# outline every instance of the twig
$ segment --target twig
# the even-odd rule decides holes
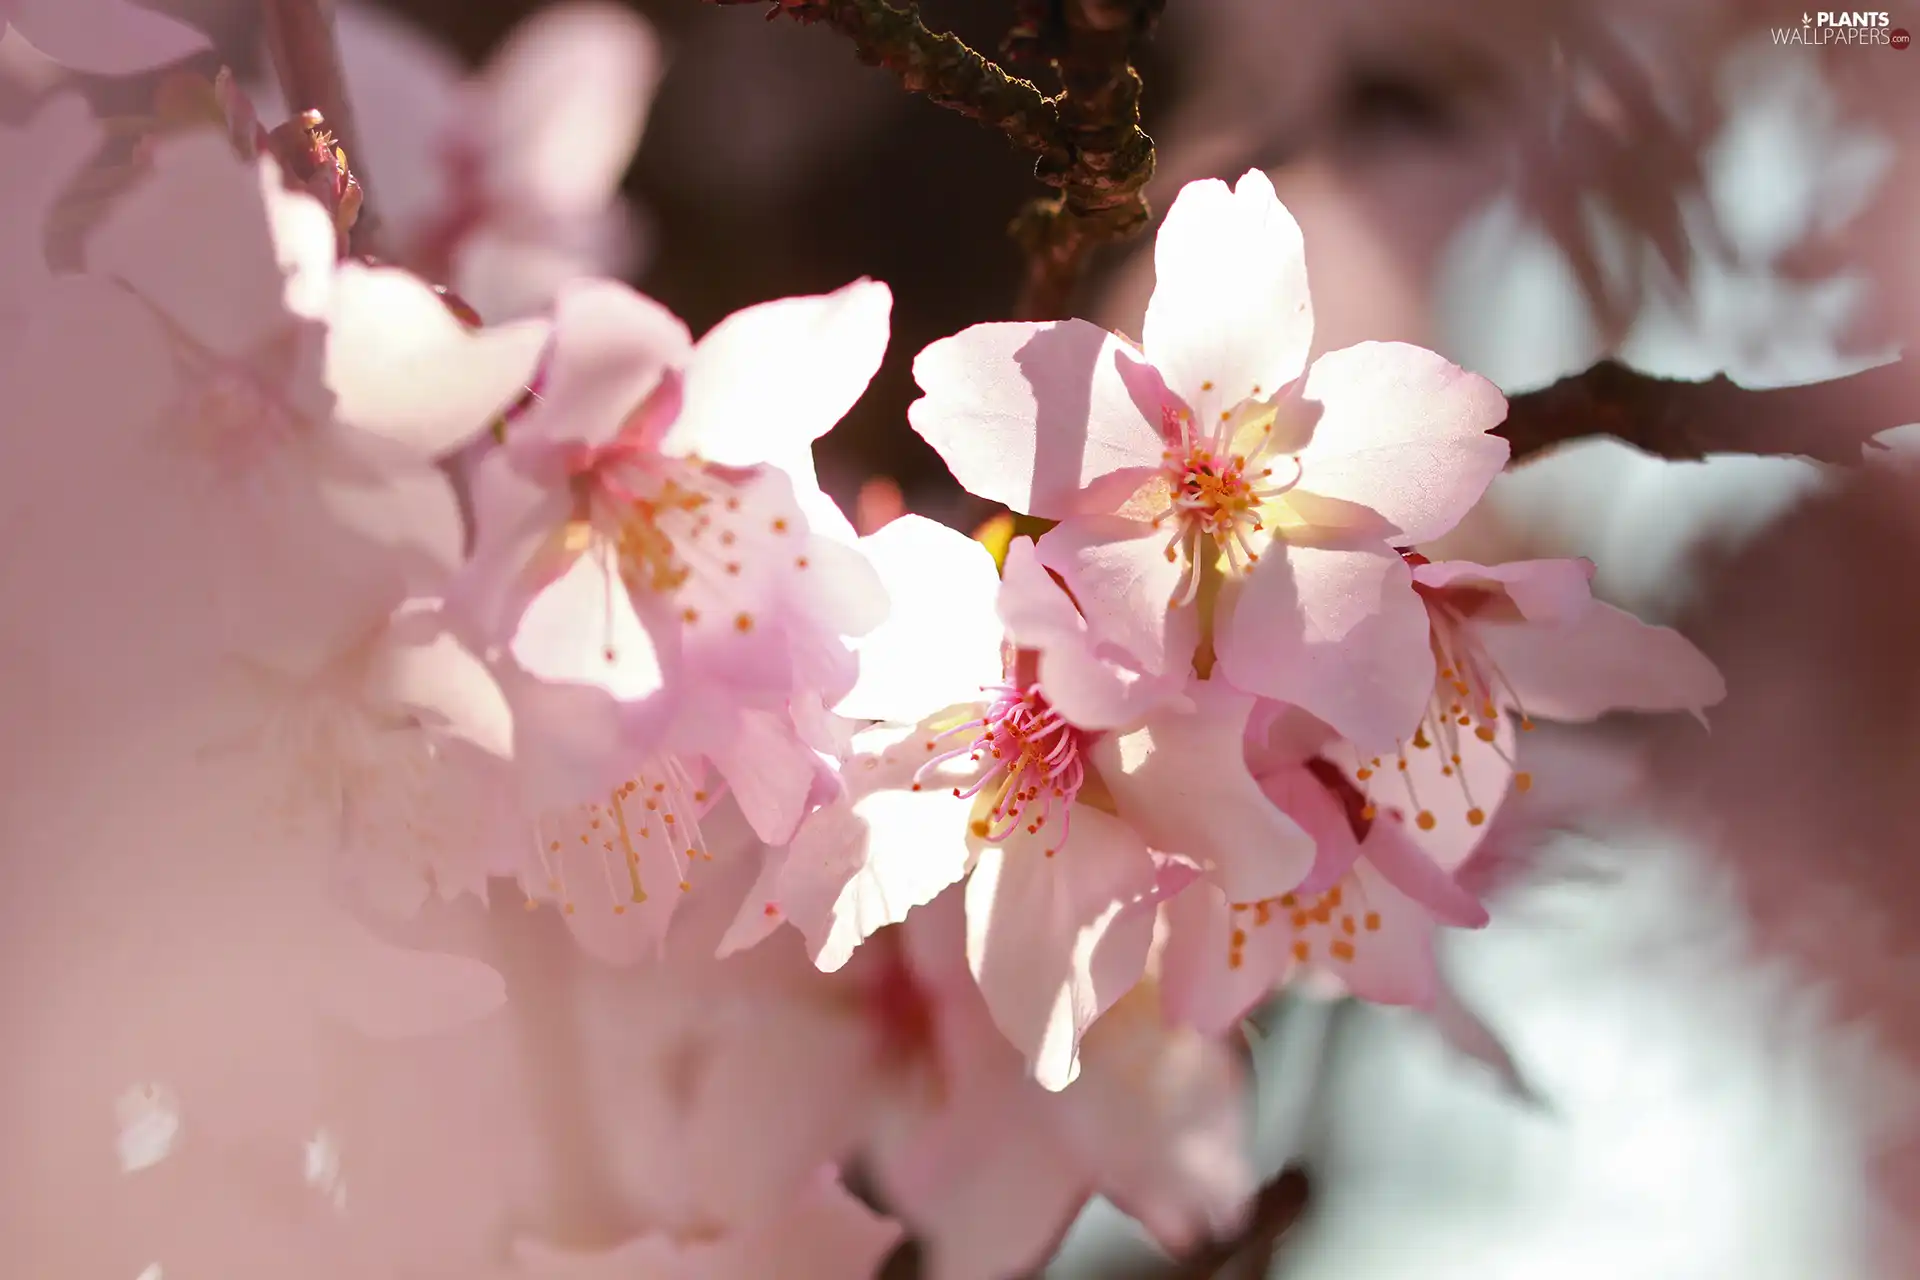
[[[345,85],[334,27],[334,0],[263,0],[265,27],[272,60],[291,116],[298,119],[302,111],[318,111],[334,141],[349,159],[363,193],[354,226],[354,247],[368,253],[377,240],[378,224],[364,192],[367,184],[358,143],[359,137]]]
[[[788,0],[776,4],[769,17],[785,12],[803,24],[825,23],[850,38],[861,61],[890,70],[908,90],[923,94],[937,104],[996,129],[1018,145],[1047,159],[1062,147],[1057,107],[1032,82],[1012,75],[953,35],[932,32],[922,23],[915,8],[900,9],[882,0]],[[757,4],[766,0],[711,0],[720,5]]]
[[[850,38],[860,59],[893,72],[905,88],[999,131],[1036,157],[1035,176],[1061,194],[1032,204],[1016,221],[1012,230],[1029,254],[1029,275],[1018,310],[1024,318],[1042,318],[1060,315],[1093,247],[1138,233],[1151,219],[1142,191],[1154,168],[1153,143],[1139,126],[1140,79],[1128,62],[1134,40],[1148,28],[1165,0],[1046,0],[1051,29],[1035,35],[1061,78],[1063,93],[1050,98],[1030,81],[1013,75],[952,34],[931,32],[913,7],[900,8],[881,0],[776,0],[769,17],[784,13],[803,23],[825,23]],[[718,4],[761,3],[765,0],[710,0]]]
[[[1675,460],[1697,460],[1712,454],[1799,456],[1832,463],[1855,464],[1876,433],[1920,420],[1911,371],[1901,360],[1824,382],[1768,389],[1744,388],[1722,375],[1700,382],[1654,377],[1609,359],[1539,390],[1510,397],[1508,418],[1496,432],[1510,441],[1514,462],[1584,437],[1609,435],[1652,455]]]
[[[1152,219],[1143,191],[1155,168],[1154,146],[1140,124],[1141,79],[1130,63],[1134,45],[1157,18],[1165,0],[1041,0],[1041,13],[1016,38],[1052,63],[1064,90],[1056,102],[1067,158],[1065,166],[1049,171],[1049,158],[1041,159],[1037,176],[1060,189],[1060,196],[1033,201],[1014,223],[1013,234],[1028,252],[1028,276],[1017,307],[1018,319],[1045,319],[1066,317],[1072,292],[1094,247],[1137,235]]]

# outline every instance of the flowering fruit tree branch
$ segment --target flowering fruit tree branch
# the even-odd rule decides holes
[[[1510,442],[1515,463],[1582,437],[1609,435],[1654,456],[1675,460],[1698,460],[1713,454],[1800,456],[1824,462],[1855,463],[1877,433],[1920,419],[1920,410],[1912,406],[1913,372],[1899,360],[1851,375],[1804,385],[1762,389],[1742,387],[1721,374],[1701,382],[1655,377],[1608,359],[1541,389],[1510,397],[1508,418],[1496,431]]]
[[[1139,125],[1140,78],[1129,62],[1134,41],[1148,30],[1164,0],[1039,0],[1013,38],[1028,55],[1050,62],[1060,77],[1062,92],[1049,98],[1032,81],[1015,76],[952,34],[929,31],[913,7],[899,8],[883,0],[777,0],[769,16],[784,12],[803,23],[824,22],[851,39],[861,60],[893,71],[905,88],[999,131],[1036,157],[1036,176],[1060,194],[1028,205],[1011,228],[1029,256],[1028,278],[1017,309],[1023,319],[1059,318],[1092,250],[1101,243],[1128,238],[1144,229],[1152,217],[1143,192],[1154,167],[1153,143]],[[758,3],[762,0],[711,0],[720,4]]]

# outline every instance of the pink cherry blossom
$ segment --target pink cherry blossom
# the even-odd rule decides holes
[[[989,553],[976,543],[921,517],[905,516],[863,540],[879,573],[909,609],[863,642],[861,678],[841,709],[892,720],[857,734],[843,773],[847,794],[809,815],[786,849],[772,855],[727,939],[728,949],[748,946],[787,921],[802,931],[820,967],[837,971],[863,940],[964,880],[970,964],[994,1018],[1048,1088],[1061,1088],[1078,1074],[1078,1037],[1138,979],[1146,964],[1155,902],[1194,873],[1189,859],[1241,889],[1278,892],[1297,884],[1312,858],[1304,833],[1260,795],[1246,767],[1244,745],[1250,697],[1130,670],[1095,644],[1064,592],[1039,564],[1028,539],[1010,544],[1005,578],[996,582]],[[988,609],[997,608],[1004,633],[979,626]]]
[[[407,595],[440,590],[460,555],[460,525],[454,495],[434,459],[474,434],[521,393],[547,335],[544,323],[469,332],[423,282],[396,270],[335,263],[332,226],[316,201],[283,190],[270,160],[242,161],[213,132],[195,132],[155,147],[149,172],[110,212],[85,243],[86,271],[54,280],[3,379],[15,429],[7,433],[1,510],[18,535],[57,524],[65,530],[58,557],[25,540],[6,558],[9,587],[38,603],[22,638],[79,680],[112,686],[243,655],[290,672],[312,670],[384,620]],[[141,644],[127,645],[119,618],[140,618]]]
[[[1429,562],[1414,557],[1414,581],[1429,610],[1443,679],[1451,678],[1463,712],[1483,725],[1501,710],[1558,721],[1585,722],[1610,711],[1701,711],[1725,698],[1725,683],[1714,665],[1677,631],[1643,623],[1624,611],[1591,598],[1592,563],[1584,560],[1537,560],[1485,566],[1463,561]]]
[[[1354,775],[1371,797],[1379,790],[1411,812],[1429,848],[1447,845],[1449,865],[1457,865],[1475,845],[1512,784],[1524,790],[1531,785],[1530,773],[1515,770],[1513,728],[1532,729],[1533,717],[1580,722],[1614,710],[1699,712],[1724,698],[1725,684],[1710,661],[1674,630],[1648,625],[1591,597],[1592,563],[1582,560],[1523,561],[1488,567],[1466,562],[1434,562],[1408,552],[1415,588],[1429,615],[1437,678],[1424,715],[1410,738],[1390,754],[1358,762]]]
[[[0,0],[0,31],[7,23],[45,56],[80,71],[110,75],[121,75],[145,70],[201,52],[207,47],[206,37],[162,13],[130,0]]]
[[[1436,923],[1474,929],[1487,923],[1487,911],[1451,875],[1468,849],[1435,842],[1404,808],[1373,803],[1337,761],[1351,755],[1326,727],[1290,708],[1260,722],[1253,754],[1262,792],[1313,837],[1315,866],[1298,888],[1257,899],[1237,899],[1202,881],[1166,905],[1168,936],[1162,963],[1169,1010],[1177,1020],[1213,1035],[1229,1029],[1276,986],[1306,975],[1319,985],[1378,1002],[1433,1006],[1441,992],[1431,944]]]
[[[830,296],[774,302],[729,317],[697,344],[667,311],[623,286],[603,282],[572,285],[559,302],[557,340],[534,402],[474,473],[477,546],[452,599],[477,645],[504,666],[502,680],[516,715],[517,755],[537,819],[528,846],[539,855],[523,885],[557,902],[603,955],[630,957],[655,943],[691,861],[700,858],[699,813],[724,784],[764,839],[787,840],[827,778],[792,709],[838,701],[853,683],[857,661],[847,642],[884,618],[884,599],[865,561],[840,539],[812,530],[807,513],[831,502],[813,488],[809,448],[862,393],[884,350],[890,297],[884,286],[862,281]]]
[[[1084,322],[981,324],[923,350],[914,371],[924,393],[909,418],[973,493],[1059,523],[1041,542],[1041,560],[1062,576],[1099,638],[1133,656],[1149,674],[1185,671],[1193,655],[1178,626],[1191,613],[1213,638],[1221,675],[1245,692],[1302,705],[1362,744],[1385,746],[1409,734],[1433,681],[1423,616],[1395,547],[1441,536],[1469,509],[1508,457],[1506,442],[1486,434],[1503,416],[1504,400],[1490,384],[1415,346],[1371,342],[1306,361],[1312,325],[1299,229],[1257,170],[1230,190],[1218,180],[1190,183],[1175,201],[1156,243],[1157,282],[1140,345]]]

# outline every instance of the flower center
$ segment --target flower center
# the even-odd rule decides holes
[[[601,801],[588,802],[542,818],[534,829],[537,864],[547,892],[569,916],[578,910],[572,887],[578,876],[603,884],[608,906],[616,916],[649,899],[644,883],[649,872],[669,874],[681,892],[690,891],[689,868],[694,860],[711,861],[711,855],[703,850],[699,822],[711,795],[676,756],[666,755],[655,758]],[[530,891],[525,904],[530,911],[538,906]]]
[[[1299,480],[1299,460],[1289,457],[1292,475],[1278,482],[1270,461],[1275,408],[1252,400],[1226,412],[1204,432],[1196,429],[1191,412],[1184,408],[1163,408],[1162,434],[1167,443],[1161,471],[1167,490],[1165,505],[1151,517],[1156,526],[1170,522],[1174,529],[1163,552],[1170,563],[1184,559],[1185,569],[1175,594],[1180,605],[1191,603],[1198,593],[1203,567],[1224,556],[1230,573],[1242,573],[1259,560],[1266,527],[1263,506],[1288,492]]]
[[[693,457],[664,456],[644,446],[620,442],[584,452],[573,467],[574,515],[563,536],[563,552],[569,558],[600,546],[607,548],[608,573],[617,573],[629,597],[672,596],[686,627],[713,626],[744,634],[756,629],[762,608],[776,593],[776,577],[808,570],[804,519],[776,473],[764,468],[737,470],[717,467]]]
[[[1409,744],[1403,744],[1389,762],[1378,756],[1360,766],[1355,775],[1368,795],[1363,815],[1370,820],[1377,813],[1371,782],[1391,767],[1412,806],[1415,824],[1422,830],[1432,830],[1438,822],[1432,810],[1421,803],[1413,781],[1407,750],[1440,752],[1440,774],[1457,787],[1468,825],[1483,826],[1487,813],[1475,799],[1463,762],[1465,751],[1485,751],[1497,756],[1511,775],[1515,789],[1526,792],[1532,784],[1531,774],[1516,769],[1514,760],[1499,742],[1499,727],[1507,709],[1519,710],[1521,731],[1534,728],[1511,685],[1459,615],[1440,595],[1422,591],[1429,611],[1432,646],[1438,673],[1425,713]]]
[[[1086,779],[1084,758],[1085,734],[1050,707],[1034,684],[1023,688],[1007,684],[987,690],[995,696],[980,717],[948,729],[940,738],[972,733],[967,743],[932,755],[916,774],[916,787],[936,766],[964,755],[983,769],[972,785],[952,789],[958,798],[980,797],[972,829],[976,837],[1000,843],[1022,828],[1030,835],[1039,835],[1059,808],[1058,836],[1045,851],[1050,858],[1064,845],[1069,832],[1071,805]]]

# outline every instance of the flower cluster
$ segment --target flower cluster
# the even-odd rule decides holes
[[[4,1006],[26,1072],[7,1103],[35,1171],[11,1238],[52,1273],[93,1243],[46,1231],[64,1195],[107,1204],[92,1159],[60,1154],[135,1082],[160,1080],[216,1158],[242,1162],[253,1134],[348,1122],[373,1156],[342,1192],[332,1140],[310,1139],[307,1184],[327,1193],[270,1242],[274,1209],[168,1191],[170,1235],[131,1209],[114,1224],[164,1256],[306,1260],[317,1274],[783,1275],[872,1273],[902,1229],[854,1201],[836,1174],[855,1160],[943,1276],[993,1278],[1033,1267],[1090,1195],[1106,1193],[1173,1249],[1230,1226],[1248,1192],[1241,1071],[1226,1034],[1275,988],[1298,981],[1376,1001],[1435,1005],[1434,930],[1482,926],[1488,912],[1455,876],[1514,789],[1518,730],[1618,709],[1698,711],[1722,696],[1718,675],[1684,640],[1593,600],[1585,561],[1467,564],[1421,553],[1459,521],[1506,462],[1499,391],[1424,349],[1373,343],[1309,359],[1312,321],[1300,233],[1262,175],[1186,187],[1159,232],[1156,289],[1138,342],[1085,322],[978,325],[919,352],[911,422],[969,490],[1050,525],[995,551],[917,515],[860,536],[817,483],[810,449],[860,398],[888,350],[891,294],[877,281],[744,309],[697,338],[667,308],[617,282],[576,278],[534,319],[480,327],[410,272],[343,259],[331,211],[218,129],[156,139],[132,184],[85,233],[80,270],[53,272],[40,251],[50,210],[101,134],[78,101],[58,99],[0,142],[7,172],[37,175],[0,210],[0,518],[8,538],[5,721],[20,775],[0,814],[15,890],[0,926],[11,973],[53,974]],[[314,1068],[339,1019],[403,1052],[413,1087],[341,1104]],[[621,1238],[584,1240],[553,1207],[583,1164],[622,1189]],[[560,923],[588,957],[558,995],[507,942]],[[559,1154],[504,1117],[543,1089],[594,1120]],[[571,1064],[542,1086],[511,1031],[554,1024],[531,1040]],[[383,1193],[425,1204],[402,1227],[376,1207]]]

